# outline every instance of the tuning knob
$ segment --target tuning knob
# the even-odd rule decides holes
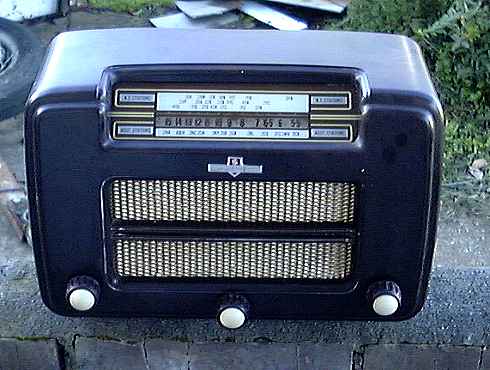
[[[401,304],[401,291],[399,287],[395,282],[389,281],[381,281],[375,283],[370,286],[368,290],[368,294],[369,300],[375,313],[381,316],[389,316],[395,313],[399,308]]]
[[[68,282],[66,292],[66,298],[68,302],[72,308],[78,311],[87,311],[91,309],[95,306],[99,299],[100,292],[100,288],[98,282],[94,279],[90,277],[86,276],[79,276],[73,278]]]
[[[218,311],[218,315],[217,319],[220,325],[228,329],[238,329],[242,327],[245,323],[248,317],[249,308],[249,304],[247,300],[243,297],[238,295],[233,294],[229,294],[224,297],[220,303]]]

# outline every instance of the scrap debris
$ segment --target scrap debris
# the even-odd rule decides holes
[[[309,28],[306,22],[296,19],[268,6],[258,2],[250,0],[244,0],[240,8],[242,12],[264,23],[281,30],[301,30]]]
[[[343,12],[347,5],[341,5],[342,0],[338,3],[333,1],[317,0],[266,0],[264,1],[280,3],[293,6],[309,8],[323,11],[336,13],[339,14]]]
[[[155,27],[162,28],[218,28],[237,22],[239,18],[238,14],[229,13],[219,16],[211,16],[192,19],[183,13],[176,13],[168,16],[153,18],[149,20]]]
[[[217,15],[221,15],[227,12],[240,8],[241,1],[236,1],[230,0],[226,1],[220,0],[205,0],[187,1],[176,1],[175,4],[184,14],[191,18],[199,18],[209,16]]]
[[[150,19],[151,23],[156,27],[165,28],[218,28],[225,27],[237,22],[239,18],[238,13],[240,12],[274,28],[281,30],[302,30],[308,28],[307,22],[291,14],[296,9],[307,9],[319,12],[327,12],[335,14],[342,14],[346,9],[350,0],[180,0],[175,3],[181,13],[173,14]],[[284,9],[280,6],[288,6],[288,11]]]
[[[477,159],[473,161],[473,162],[468,168],[468,174],[478,180],[482,180],[483,179],[488,166],[488,162],[485,159],[481,158],[482,159]]]

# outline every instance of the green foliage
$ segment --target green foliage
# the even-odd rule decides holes
[[[451,8],[437,21],[429,27],[415,32],[415,37],[421,45],[433,71],[437,88],[444,104],[447,118],[445,156],[446,168],[445,175],[451,177],[450,165],[462,158],[467,158],[469,163],[475,157],[490,157],[490,8],[477,1],[457,0]]]
[[[479,1],[466,0],[352,0],[347,19],[335,26],[349,30],[397,33],[407,35],[416,39],[421,46],[443,104],[447,121],[445,141],[444,166],[444,173],[447,181],[454,180],[465,166],[478,157],[490,158],[490,7]]]
[[[348,16],[345,22],[342,23],[341,28],[348,30],[377,32],[396,33],[400,34],[411,35],[414,30],[427,26],[437,19],[448,9],[453,0],[352,0],[348,9]]]
[[[106,9],[111,10],[117,12],[133,12],[143,8],[150,5],[161,6],[170,6],[175,2],[172,0],[89,0],[89,5],[95,8]]]

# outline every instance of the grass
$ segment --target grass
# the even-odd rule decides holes
[[[89,5],[94,8],[111,10],[115,12],[134,12],[148,6],[161,6],[166,7],[170,6],[174,4],[174,0],[89,0]]]

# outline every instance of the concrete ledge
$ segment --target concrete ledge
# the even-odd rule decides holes
[[[490,269],[483,268],[465,269],[435,269],[432,276],[428,299],[422,312],[413,319],[402,322],[347,322],[325,321],[285,321],[273,320],[251,321],[242,329],[235,331],[229,331],[220,327],[214,320],[168,320],[156,318],[123,319],[83,318],[65,318],[50,312],[41,302],[33,266],[26,265],[14,271],[8,270],[1,272],[2,277],[0,281],[0,337],[46,337],[71,342],[75,336],[108,338],[139,341],[149,338],[156,338],[194,342],[286,342],[343,343],[362,345],[385,343],[442,344],[483,346],[490,344],[490,315],[489,311],[490,293]]]

